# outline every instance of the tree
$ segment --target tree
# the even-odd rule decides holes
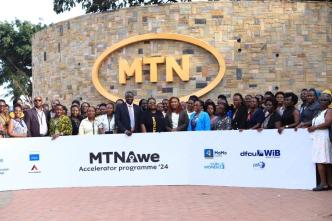
[[[32,85],[31,81],[32,71],[31,41],[32,35],[36,32],[44,28],[46,26],[40,24],[36,25],[29,23],[31,22],[16,20],[13,22],[0,22],[0,85],[6,83],[8,84],[7,89],[10,89],[7,96],[14,95],[14,97],[18,97],[22,95],[31,97],[32,93]]]
[[[178,2],[178,0],[54,0],[54,5],[53,9],[57,14],[61,13],[65,11],[69,11],[78,4],[82,4],[82,9],[83,9],[88,13],[104,12],[107,11],[115,10],[126,7],[138,6],[169,3],[174,2]],[[190,1],[192,0],[180,0],[181,2]]]

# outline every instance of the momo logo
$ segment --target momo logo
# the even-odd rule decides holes
[[[213,149],[205,149],[204,152],[204,157],[207,158],[211,158],[211,160],[214,156]]]
[[[150,83],[154,84],[158,83],[158,77],[163,74],[164,76],[160,77],[161,81],[169,84],[174,82],[174,76],[176,76],[180,81],[185,83],[191,81],[190,68],[196,60],[194,59],[195,54],[184,54],[180,56],[176,53],[172,54],[168,52],[163,52],[168,54],[153,53],[148,56],[140,56],[128,59],[124,57],[126,53],[117,53],[121,50],[125,51],[129,47],[135,44],[152,41],[177,42],[197,47],[201,50],[202,49],[210,56],[216,60],[218,64],[218,68],[212,80],[203,88],[197,91],[184,96],[180,97],[180,101],[187,101],[190,95],[202,96],[210,91],[217,86],[224,76],[226,68],[224,59],[217,49],[213,47],[206,42],[199,39],[184,35],[171,33],[151,33],[131,37],[123,40],[113,45],[101,54],[97,59],[94,64],[92,72],[92,81],[97,91],[106,98],[114,102],[121,97],[111,92],[99,81],[99,74],[100,70],[103,70],[102,66],[110,56],[111,57],[118,60],[109,70],[119,70],[112,75],[116,79],[112,79],[113,83],[117,82],[120,86],[126,85],[128,80],[132,78],[131,84],[142,84],[147,81],[146,77],[142,75],[147,75]],[[140,97],[133,102],[138,103]],[[115,54],[119,56],[116,59]],[[161,67],[163,71],[159,71]]]
[[[265,156],[267,158],[280,158],[281,154],[280,150],[257,150],[257,152],[254,152],[244,151],[240,153],[240,156],[250,157],[251,156],[263,157]]]
[[[261,161],[257,163],[254,163],[253,166],[255,168],[264,169],[266,165],[265,162]]]
[[[223,155],[227,155],[227,152],[222,150],[206,149],[204,149],[204,157],[207,159],[212,159],[216,157],[222,157]]]
[[[135,152],[131,151],[127,154],[124,150],[123,152],[99,152],[95,154],[95,153],[90,152],[89,156],[90,162],[90,164],[93,164],[96,160],[98,164],[106,163],[138,163],[149,162],[153,162],[155,163],[160,161],[160,156],[158,153],[148,154],[136,154]]]

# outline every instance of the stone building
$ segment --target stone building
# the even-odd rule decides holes
[[[279,90],[299,92],[303,88],[314,87],[320,89],[331,88],[332,78],[332,11],[326,2],[306,2],[252,1],[219,1],[217,2],[200,2],[169,4],[161,6],[154,6],[127,8],[112,12],[86,15],[52,25],[34,35],[32,40],[33,74],[33,95],[39,94],[49,99],[58,96],[67,106],[74,99],[85,100],[95,104],[108,100],[97,91],[92,81],[92,69],[97,60],[108,48],[130,37],[151,33],[176,33],[202,40],[217,50],[222,56],[226,65],[225,74],[216,87],[202,97],[215,99],[220,94],[231,95],[236,92],[246,94],[263,93],[268,90],[275,92]],[[171,96],[183,96],[194,93],[210,84],[216,77],[220,67],[215,58],[207,50],[185,42],[165,40],[147,40],[121,47],[105,58],[100,67],[98,77],[101,85],[108,93],[122,97],[125,90],[133,90],[139,98],[154,96],[158,99],[167,98]],[[125,59],[129,65],[137,58],[162,57],[173,56],[180,66],[182,55],[189,55],[189,81],[183,81],[175,75],[173,82],[166,82],[166,66],[164,62],[157,65],[158,77],[157,82],[150,82],[150,65],[142,65],[142,83],[135,83],[135,77],[127,77],[126,84],[119,84],[119,59]]]

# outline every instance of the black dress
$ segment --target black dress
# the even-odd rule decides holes
[[[142,113],[141,123],[144,124],[145,127],[147,132],[164,132],[166,131],[165,124],[165,120],[163,115],[162,112],[158,111],[155,113],[153,113],[149,110],[146,111]]]
[[[275,126],[276,122],[281,122],[281,117],[276,111],[271,114],[267,116],[262,124],[263,124],[263,128],[266,129],[278,129]]]
[[[82,120],[82,119],[81,117],[77,118],[71,117],[70,120],[71,118],[72,128],[72,135],[78,135],[79,131],[79,127]]]
[[[294,118],[293,113],[295,109],[295,107],[290,107],[292,108],[286,108],[283,113],[281,117],[281,122],[283,127],[284,126],[289,125],[295,123],[295,119]]]
[[[242,129],[246,129],[247,118],[248,112],[247,108],[243,105],[242,105],[236,110],[235,108],[234,112],[235,111],[233,115],[232,125],[232,129],[235,130]]]

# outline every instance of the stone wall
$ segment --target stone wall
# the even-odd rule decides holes
[[[128,8],[108,13],[90,14],[55,24],[35,34],[33,38],[33,94],[49,98],[58,97],[66,104],[78,98],[95,104],[106,101],[95,89],[91,79],[92,67],[97,57],[113,44],[132,36],[148,33],[177,33],[201,39],[218,49],[226,61],[226,72],[224,78],[215,89],[203,97],[215,99],[218,94],[249,93],[262,93],[268,90],[276,91],[278,90],[299,92],[302,88],[313,87],[321,89],[331,87],[332,81],[332,9],[325,3],[291,3],[268,1],[263,2],[259,1],[220,1],[218,2],[204,2],[184,3],[156,6]],[[204,87],[216,76],[218,66],[214,58],[202,49],[185,43],[157,40],[135,43],[112,54],[104,63],[100,71],[100,82],[111,93],[123,95],[125,90],[132,89],[141,97],[155,96],[159,99],[166,97],[187,95]],[[163,55],[179,56],[183,54],[190,54],[190,81],[185,83],[176,78],[174,83],[165,83],[165,68],[160,64],[158,71],[160,83],[149,83],[148,66],[143,68],[144,84],[135,84],[133,78],[129,79],[126,86],[119,85],[117,77],[118,69],[117,61],[120,55],[130,61],[136,57]]]

